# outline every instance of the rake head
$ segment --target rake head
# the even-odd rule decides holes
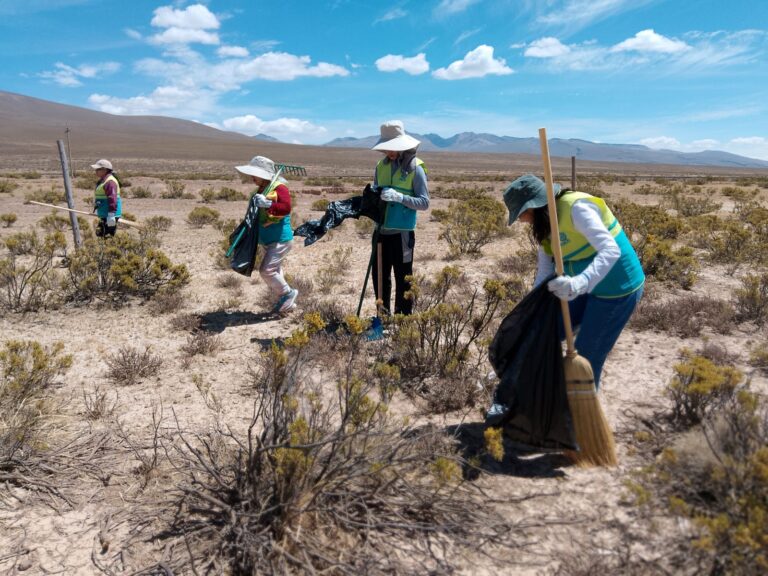
[[[280,164],[275,164],[276,168],[282,168],[284,174],[285,173],[295,175],[305,176],[307,175],[305,167],[299,166]]]

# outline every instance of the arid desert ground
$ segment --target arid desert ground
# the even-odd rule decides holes
[[[5,308],[0,313],[1,341],[34,341],[71,359],[30,402],[35,403],[29,442],[0,462],[0,571],[10,574],[174,574],[241,573],[249,566],[224,541],[271,552],[253,572],[324,573],[588,574],[697,574],[711,570],[730,535],[699,520],[717,515],[669,491],[681,477],[707,477],[727,457],[702,430],[718,430],[717,414],[733,411],[734,398],[746,388],[762,403],[768,390],[766,336],[768,282],[764,255],[768,174],[626,165],[579,165],[579,189],[606,197],[644,245],[644,264],[652,265],[643,304],[606,363],[599,398],[615,433],[620,464],[615,468],[578,468],[560,454],[531,452],[506,442],[502,461],[495,460],[484,438],[483,415],[490,399],[484,341],[531,283],[535,258],[522,224],[497,232],[474,254],[453,254],[443,232],[451,223],[451,205],[483,195],[499,200],[506,185],[523,172],[542,172],[536,158],[429,155],[431,207],[417,219],[415,273],[431,279],[448,265],[465,276],[455,301],[461,306],[490,279],[512,287],[456,378],[435,374],[384,378],[376,365],[398,366],[397,326],[384,341],[356,341],[342,327],[339,344],[328,330],[312,335],[306,314],[340,321],[355,313],[370,252],[370,226],[350,220],[310,247],[297,237],[284,268],[300,290],[298,310],[285,316],[268,314],[272,301],[257,274],[242,278],[221,265],[226,225],[189,223],[191,211],[203,207],[218,211],[218,222],[241,219],[246,203],[249,186],[236,176],[233,162],[110,157],[125,184],[124,210],[141,224],[159,215],[171,220],[152,240],[174,265],[186,265],[189,281],[172,297],[75,298],[63,287],[48,287],[45,300],[27,310]],[[386,404],[386,422],[370,419],[354,428],[375,435],[397,428],[429,433],[450,458],[433,462],[392,463],[392,478],[380,483],[380,508],[365,499],[370,524],[351,522],[353,503],[334,518],[310,505],[380,472],[372,465],[337,484],[310,485],[316,461],[291,462],[294,485],[306,487],[303,518],[285,520],[282,533],[244,535],[256,522],[243,520],[240,534],[222,519],[236,504],[207,501],[221,516],[196,515],[192,494],[194,449],[213,454],[196,462],[228,461],[254,421],[255,406],[274,393],[264,372],[276,346],[286,351],[293,385],[307,386],[293,410],[304,415],[314,400],[333,406],[354,368],[371,402]],[[63,181],[54,152],[26,163],[22,154],[5,158],[0,166],[0,214],[15,214],[18,219],[0,228],[0,258],[12,258],[5,242],[19,232],[62,230],[68,246],[54,251],[51,272],[64,287],[75,252],[70,228],[50,221],[50,210],[24,202],[28,197],[62,202]],[[307,176],[290,176],[295,225],[321,216],[321,203],[358,195],[373,174],[376,152],[337,150],[277,160],[307,167]],[[673,409],[690,400],[669,393],[676,367],[693,357],[738,370],[730,384],[696,397],[688,425]],[[91,173],[85,160],[75,162],[75,208],[89,210]],[[400,481],[429,494],[430,509],[386,492]],[[766,541],[755,540],[730,572],[766,560]],[[663,238],[646,220],[668,215],[676,231]],[[4,411],[13,405],[8,363],[0,392]],[[126,368],[126,353],[144,357],[146,376]],[[565,159],[556,159],[556,181],[570,183],[570,167]],[[339,413],[328,408],[324,429],[350,431],[338,423]],[[692,459],[687,473],[670,469],[672,454]],[[370,283],[361,315],[365,320],[376,314]],[[714,216],[749,231],[731,238],[726,225],[712,225]],[[325,560],[301,555],[304,541],[325,552]],[[758,278],[751,300],[744,295],[746,277]],[[190,528],[196,517],[211,524],[208,532]],[[309,435],[296,451],[310,459]],[[230,478],[222,471],[221,499],[227,495]],[[122,226],[119,231],[139,241],[139,232]],[[18,254],[17,266],[28,263],[29,253]],[[749,485],[765,491],[765,478]],[[290,362],[305,353],[306,366]]]

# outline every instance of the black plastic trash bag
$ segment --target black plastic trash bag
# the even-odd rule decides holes
[[[368,217],[378,224],[383,222],[386,208],[386,202],[380,199],[381,188],[374,190],[369,183],[361,195],[338,201],[330,202],[324,214],[320,220],[313,220],[306,222],[294,230],[294,235],[304,237],[304,245],[309,246],[324,236],[327,231],[338,226],[347,218],[353,218],[357,219],[361,216]]]
[[[493,425],[502,424],[506,436],[515,441],[542,449],[577,450],[568,403],[563,367],[563,354],[559,335],[560,313],[560,302],[547,288],[545,281],[532,291],[503,319],[489,348],[489,359],[500,381],[495,393],[495,404],[501,404],[507,408],[500,422],[486,422]]]
[[[258,213],[259,209],[254,200],[255,194],[251,197],[244,219],[232,233],[229,238],[230,242],[230,246],[226,254],[230,259],[230,265],[233,270],[246,276],[250,277],[254,268],[258,246],[259,231],[258,228]]]

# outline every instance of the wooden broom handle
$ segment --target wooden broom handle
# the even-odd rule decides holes
[[[548,207],[551,229],[551,245],[554,256],[555,268],[558,275],[564,275],[564,268],[559,235],[559,228],[557,216],[557,211],[552,172],[546,132],[546,128],[539,128],[539,136],[548,202]],[[565,300],[560,300],[567,345],[567,355],[572,358],[576,353],[569,309],[569,303]]]

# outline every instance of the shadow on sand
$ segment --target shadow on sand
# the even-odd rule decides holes
[[[479,468],[490,473],[527,478],[556,478],[565,477],[565,472],[560,468],[566,468],[571,465],[571,461],[559,452],[549,452],[516,443],[504,437],[504,449],[505,455],[502,462],[497,462],[485,453],[485,443],[483,433],[487,426],[482,422],[471,422],[446,427],[446,432],[457,439],[460,445],[463,457],[468,460],[475,459],[479,460]]]
[[[232,312],[218,311],[207,313],[199,315],[200,321],[200,329],[208,332],[221,333],[227,328],[238,326],[258,324],[279,319],[280,315],[272,312],[254,313],[246,311],[236,311]]]

